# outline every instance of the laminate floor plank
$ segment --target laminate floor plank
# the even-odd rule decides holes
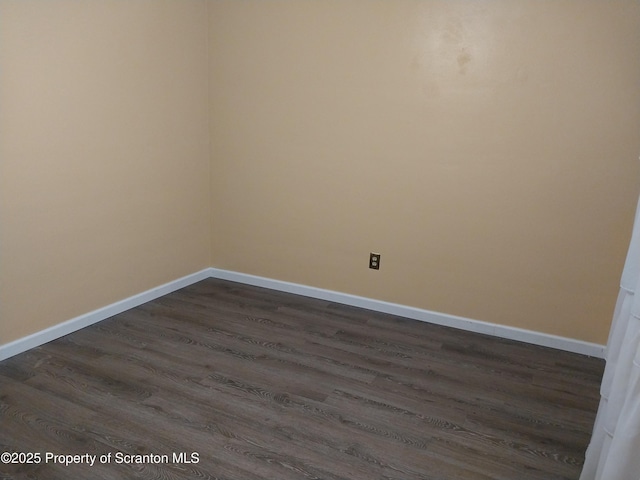
[[[196,429],[182,418],[160,414],[159,409],[149,400],[155,396],[150,395],[139,398],[136,402],[128,401],[124,409],[118,400],[104,395],[105,402],[95,402],[96,394],[77,385],[70,396],[56,379],[49,376],[44,379],[42,375],[29,379],[33,385],[49,394],[46,398],[50,399],[60,395],[72,399],[79,408],[95,408],[95,415],[91,417],[91,421],[80,427],[76,426],[86,437],[98,439],[104,446],[102,453],[119,451],[130,455],[160,452],[182,452],[195,443],[200,444],[206,443],[211,448],[216,448],[219,453],[213,463],[209,458],[205,458],[197,465],[189,467],[190,475],[184,476],[174,464],[168,464],[167,468],[172,471],[170,478],[208,478],[207,469],[216,473],[215,478],[226,468],[232,478],[251,478],[249,473],[234,466],[245,461],[238,458],[238,454],[216,443],[217,438],[202,432],[204,426],[198,425]],[[174,390],[182,395],[182,404],[192,391],[202,392],[201,386],[191,387],[192,381],[186,380]],[[139,382],[153,391],[153,382],[144,382],[145,375],[131,374],[132,369],[127,369],[127,381],[132,382]],[[154,471],[158,467],[152,465],[142,471],[140,478],[156,478]],[[210,408],[204,408],[210,418],[215,418]],[[169,388],[164,388],[161,395],[168,395]],[[198,397],[202,405],[206,398]],[[126,465],[130,468],[136,465]],[[182,440],[187,439],[186,445]],[[174,407],[181,404],[177,402]]]
[[[209,278],[0,363],[0,448],[5,452],[112,455],[108,462],[64,466],[50,461],[37,464],[0,464],[0,479],[27,479],[95,478],[102,479],[182,479],[473,480],[577,480],[595,417],[604,362],[599,359],[433,325],[355,307]],[[125,460],[115,463],[116,454]]]

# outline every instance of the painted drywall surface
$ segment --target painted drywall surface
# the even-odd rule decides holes
[[[245,1],[213,1],[210,8],[211,126],[213,182],[213,266],[350,293],[456,315],[600,343],[606,341],[639,188],[640,116],[640,3],[634,2],[561,1],[557,2],[503,1],[475,2],[439,1]],[[366,268],[370,250],[383,254],[379,272]]]
[[[5,343],[209,266],[210,258],[209,170],[207,92],[207,7],[204,1],[99,0],[88,2],[63,0],[40,2],[0,1],[0,223],[0,343]]]

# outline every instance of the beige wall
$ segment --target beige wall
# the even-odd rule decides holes
[[[213,180],[213,266],[584,340],[605,343],[639,189],[640,113],[640,3],[589,1],[317,1],[214,1],[211,10],[211,129]],[[380,272],[367,269],[369,251],[382,253]]]
[[[100,0],[0,1],[0,345],[199,270],[210,266],[209,160],[207,94],[207,6],[205,1]]]
[[[588,341],[605,342],[630,231],[640,177],[640,6],[639,2],[563,1],[319,1],[96,0],[0,1],[0,345],[209,266],[235,270]],[[381,271],[367,269],[368,252],[382,252]]]

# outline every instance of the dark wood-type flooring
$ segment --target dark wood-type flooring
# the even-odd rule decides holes
[[[603,360],[447,328],[324,301],[218,280],[208,279],[0,363],[0,452],[40,452],[40,464],[0,464],[0,478],[59,479],[367,479],[460,479],[549,480],[578,478],[597,408]],[[110,463],[65,466],[45,461],[45,453],[75,454],[112,455]],[[147,463],[132,463],[133,456],[116,462],[116,454],[147,455]],[[198,463],[173,462],[172,453],[184,453]],[[169,463],[148,463],[150,453],[169,456]]]

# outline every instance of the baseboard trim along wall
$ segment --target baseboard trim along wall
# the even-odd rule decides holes
[[[210,277],[281,291],[390,314],[425,322],[532,344],[600,358],[604,358],[605,346],[598,344],[512,327],[490,323],[383,301],[314,287],[216,268],[208,268],[183,277],[109,305],[14,341],[0,346],[0,361],[36,347],[182,288]]]
[[[430,323],[532,344],[600,358],[604,358],[604,345],[523,329],[496,324],[417,308],[339,292],[328,290],[220,269],[210,268],[211,277],[262,287],[372,310]]]
[[[210,277],[210,269],[205,269],[175,280],[90,312],[30,335],[0,346],[0,361],[26,351],[108,318],[140,305],[187,286]]]

